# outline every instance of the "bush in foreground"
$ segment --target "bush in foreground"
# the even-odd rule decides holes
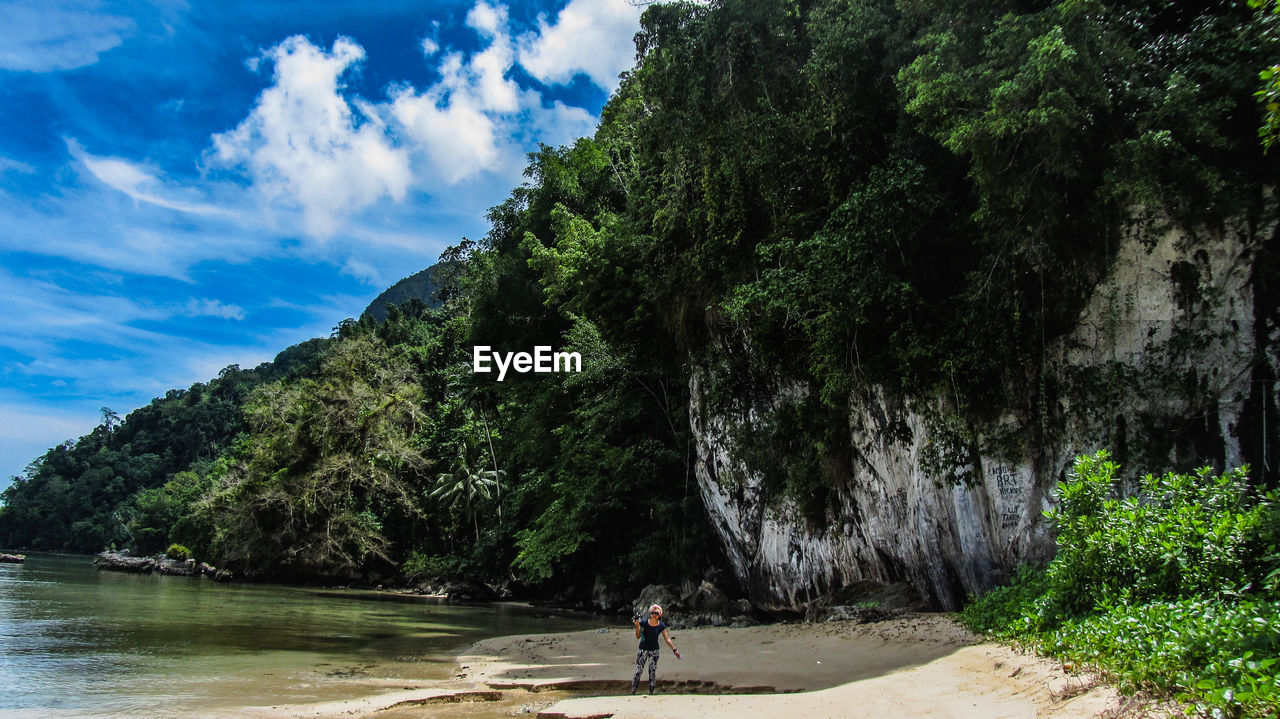
[[[168,559],[180,561],[185,561],[191,557],[191,551],[185,546],[180,544],[174,543],[167,548],[164,553]]]
[[[1260,492],[1249,484],[1246,467],[1216,476],[1207,468],[1191,474],[1147,475],[1134,496],[1121,498],[1116,493],[1117,466],[1104,451],[1077,459],[1072,477],[1058,487],[1059,505],[1048,513],[1058,531],[1058,555],[1045,569],[1022,568],[1009,585],[996,589],[967,606],[961,617],[972,629],[1028,645],[1055,656],[1094,666],[1115,678],[1124,690],[1153,689],[1192,703],[1199,711],[1216,716],[1280,716],[1280,515],[1280,492]]]

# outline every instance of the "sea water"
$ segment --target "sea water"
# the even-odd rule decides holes
[[[24,564],[0,564],[0,717],[54,716],[93,717],[183,716],[241,707],[319,702],[367,695],[451,675],[455,653],[484,638],[509,634],[573,631],[598,625],[589,618],[558,617],[524,607],[504,605],[458,605],[382,593],[258,584],[219,584],[206,579],[97,571],[89,556],[32,553]]]

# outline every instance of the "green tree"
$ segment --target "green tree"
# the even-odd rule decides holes
[[[1254,93],[1263,111],[1263,122],[1258,131],[1263,147],[1268,150],[1280,139],[1280,64],[1272,64],[1259,72],[1260,88]],[[1274,36],[1276,32],[1275,16],[1280,14],[1280,4],[1272,0],[1249,0],[1248,5],[1259,12],[1259,22],[1268,27],[1267,32]]]
[[[415,438],[423,422],[422,393],[407,355],[394,352],[377,336],[360,334],[334,344],[321,363],[317,378],[268,384],[255,391],[245,410],[251,433],[234,449],[200,508],[213,530],[212,544],[222,565],[255,574],[277,573],[351,575],[362,571],[370,561],[391,562],[390,544],[382,529],[387,520],[419,513],[412,488],[430,464]]]
[[[485,460],[474,457],[475,453],[461,449],[454,463],[452,472],[439,474],[429,497],[443,503],[448,506],[461,505],[467,519],[472,521],[477,545],[480,541],[478,517],[478,508],[481,501],[491,500],[495,488],[499,487],[501,470],[480,469]]]

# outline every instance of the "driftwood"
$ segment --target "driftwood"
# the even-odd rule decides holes
[[[0,554],[0,563],[25,563],[25,555],[7,554]]]

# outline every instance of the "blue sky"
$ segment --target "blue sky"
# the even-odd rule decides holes
[[[0,292],[0,487],[53,444],[82,435],[99,422],[101,406],[124,414],[168,390],[210,379],[230,363],[253,367],[292,343],[327,334],[340,320],[357,315],[384,287],[431,264],[445,246],[486,233],[485,212],[520,182],[526,154],[540,143],[559,145],[593,130],[603,103],[632,59],[640,9],[623,0],[496,2],[1,2],[0,4]]]

